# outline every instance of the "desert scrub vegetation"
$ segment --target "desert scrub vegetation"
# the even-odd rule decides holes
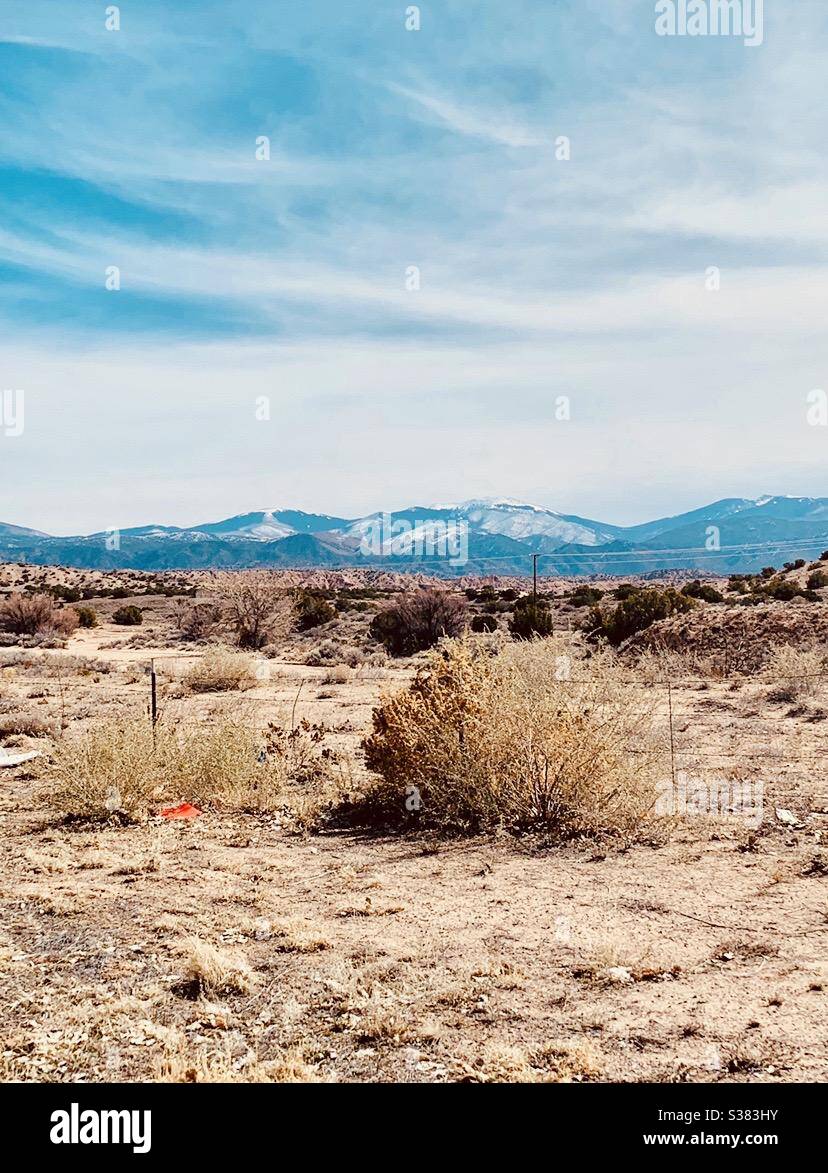
[[[325,624],[331,621],[337,617],[337,610],[328,600],[322,592],[298,588],[293,592],[292,601],[297,627],[299,631],[306,631]]]
[[[239,647],[258,651],[278,639],[284,638],[293,627],[293,613],[290,597],[274,573],[267,571],[250,570],[238,572],[216,572],[211,576],[210,590],[222,609],[224,620],[233,633]]]
[[[220,606],[215,603],[207,602],[193,603],[186,607],[180,599],[175,612],[177,629],[184,639],[197,642],[207,640],[219,634],[223,625],[223,614]]]
[[[112,617],[113,623],[122,626],[137,626],[143,624],[143,614],[140,607],[133,605],[127,605],[116,610]]]
[[[74,633],[78,626],[79,620],[77,612],[70,608],[59,608],[52,596],[45,594],[28,594],[14,593],[0,601],[0,630],[19,636],[49,635],[68,636]]]
[[[248,964],[243,958],[219,949],[204,939],[195,937],[185,942],[182,949],[184,963],[182,977],[176,991],[186,997],[197,998],[203,995],[218,996],[249,993],[253,983],[253,974]]]
[[[464,599],[445,590],[433,589],[420,589],[392,602],[376,614],[370,625],[370,633],[394,656],[407,656],[434,646],[441,638],[458,636],[464,630],[467,620],[467,606]]]
[[[665,589],[655,588],[636,589],[627,595],[612,608],[607,608],[597,605],[592,608],[584,629],[592,638],[605,638],[612,646],[617,646],[659,620],[687,612],[696,604],[694,599],[670,587]]]
[[[549,637],[553,631],[553,621],[548,602],[541,598],[535,598],[530,595],[519,599],[515,602],[512,617],[509,623],[509,630],[515,639],[531,639],[535,637]]]
[[[125,821],[142,820],[163,804],[186,801],[202,808],[217,806],[249,811],[276,811],[285,804],[285,788],[289,782],[326,781],[335,774],[335,758],[320,747],[321,735],[313,727],[301,725],[289,733],[272,725],[264,737],[241,723],[226,722],[212,726],[175,726],[160,720],[154,732],[148,719],[141,714],[99,723],[82,732],[72,731],[58,742],[40,770],[49,800],[66,815],[93,820],[115,817]]]
[[[655,784],[664,772],[664,746],[654,740],[650,694],[627,685],[624,672],[607,650],[574,662],[573,679],[559,680],[560,655],[554,640],[502,644],[495,652],[476,641],[466,638],[446,643],[430,657],[408,688],[384,700],[373,713],[373,732],[364,743],[366,765],[377,777],[360,803],[356,816],[372,821],[402,824],[413,822],[406,805],[419,808],[419,824],[447,831],[470,832],[500,826],[512,829],[541,828],[561,836],[607,831],[631,834],[655,807]]]
[[[825,651],[817,648],[800,648],[789,645],[782,645],[773,649],[765,664],[764,673],[771,686],[769,700],[799,704],[814,699],[824,691],[827,659]]]
[[[192,692],[198,693],[230,691],[242,691],[255,687],[257,680],[255,660],[248,654],[221,648],[216,648],[209,651],[199,660],[188,669],[183,678],[184,685]]]

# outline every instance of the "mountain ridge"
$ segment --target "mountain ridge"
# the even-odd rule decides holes
[[[619,526],[508,498],[474,498],[453,504],[412,507],[351,518],[292,509],[257,510],[194,526],[144,525],[121,530],[58,537],[9,523],[0,523],[0,560],[108,569],[177,570],[266,566],[286,568],[380,566],[447,574],[525,574],[531,572],[533,555],[538,555],[541,574],[636,574],[686,568],[725,573],[755,570],[774,561],[817,556],[828,543],[828,498],[766,495],[756,498],[725,498],[686,512],[631,526]]]

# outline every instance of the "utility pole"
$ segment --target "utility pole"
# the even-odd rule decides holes
[[[533,601],[536,606],[537,603],[537,562],[539,555],[532,553],[533,565]]]

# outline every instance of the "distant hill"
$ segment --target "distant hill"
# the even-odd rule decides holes
[[[173,570],[260,567],[296,568],[373,567],[443,574],[529,574],[537,554],[539,574],[628,575],[684,568],[704,573],[748,572],[800,558],[815,559],[828,545],[828,498],[769,496],[756,499],[728,498],[685,513],[625,528],[509,499],[477,499],[449,505],[418,506],[351,519],[290,509],[261,510],[187,528],[157,524],[125,529],[115,536],[109,533],[60,537],[0,522],[0,560],[103,569]]]

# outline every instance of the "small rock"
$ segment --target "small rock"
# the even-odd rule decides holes
[[[802,825],[798,818],[791,811],[784,808],[776,808],[775,812],[777,820],[787,826],[798,827]]]
[[[631,984],[633,980],[632,974],[628,968],[621,966],[613,966],[607,968],[604,972],[605,976],[609,978],[612,982],[619,984]]]

